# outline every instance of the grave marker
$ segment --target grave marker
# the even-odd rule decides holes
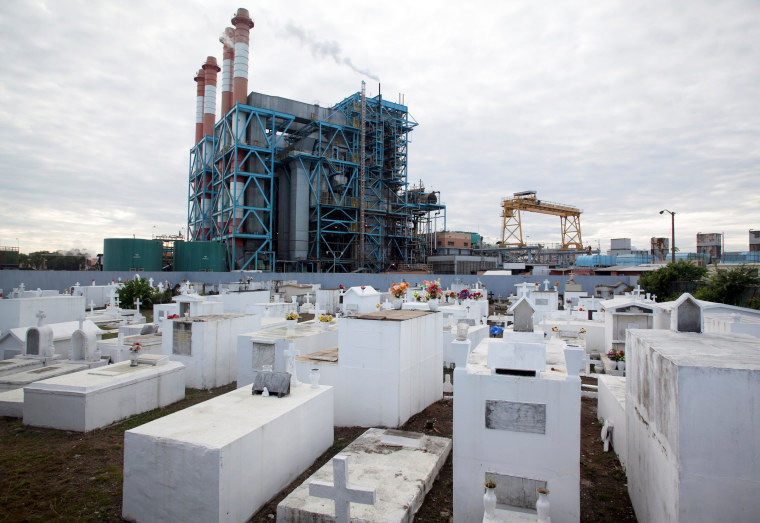
[[[333,465],[333,483],[314,481],[309,484],[309,495],[333,500],[335,505],[335,523],[350,523],[350,502],[370,505],[374,505],[376,501],[376,489],[350,485],[348,481],[348,471],[347,456],[335,456],[332,461]]]

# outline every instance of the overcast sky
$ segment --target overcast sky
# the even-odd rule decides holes
[[[760,1],[704,1],[444,2],[267,1],[245,4],[211,1],[7,1],[0,2],[0,245],[20,245],[22,250],[85,248],[102,253],[102,238],[176,233],[187,225],[188,155],[194,139],[196,72],[209,54],[222,61],[219,37],[237,7],[248,7],[254,20],[248,89],[330,107],[367,83],[369,94],[377,94],[379,78],[384,98],[398,100],[400,92],[419,126],[413,131],[409,157],[409,179],[441,192],[448,214],[448,229],[477,231],[493,241],[501,238],[500,201],[515,192],[534,189],[542,199],[581,207],[583,242],[608,250],[611,238],[630,237],[634,245],[647,250],[650,236],[670,236],[670,216],[657,214],[663,207],[676,212],[676,245],[683,251],[695,251],[696,232],[724,232],[726,250],[748,250],[748,229],[760,229]],[[559,243],[561,226],[557,217],[526,215],[522,223],[529,242]]]

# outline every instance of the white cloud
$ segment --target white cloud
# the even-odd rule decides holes
[[[725,232],[727,250],[747,250],[747,229],[760,227],[760,42],[760,5],[754,2],[702,0],[675,6],[658,2],[493,3],[417,2],[364,5],[353,2],[267,2],[248,6],[254,18],[249,89],[329,106],[359,89],[362,78],[382,77],[383,96],[395,100],[400,92],[420,125],[411,135],[409,178],[441,192],[448,209],[448,228],[474,230],[493,238],[501,237],[500,200],[516,191],[535,189],[542,198],[581,207],[583,238],[608,248],[610,237],[631,237],[634,244],[645,249],[650,236],[670,236],[670,221],[656,213],[666,207],[676,211],[677,244],[684,250],[694,250],[696,232]],[[237,6],[220,2],[91,3],[59,2],[5,2],[0,9],[0,57],[5,69],[0,84],[0,163],[2,167],[0,244],[13,244],[18,236],[23,250],[83,247],[100,252],[103,238],[176,232],[186,222],[188,153],[194,134],[195,86],[192,76],[209,54],[222,58],[219,36]],[[559,237],[558,219],[536,216],[525,221],[532,240],[553,244]],[[367,89],[375,95],[378,85],[370,79]]]

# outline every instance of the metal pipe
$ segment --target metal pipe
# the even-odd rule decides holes
[[[674,218],[676,213],[665,209],[658,212],[661,216],[664,212],[668,212],[671,216],[671,222],[672,232],[671,243],[672,261],[674,264],[676,260],[675,257],[676,248],[675,243],[675,233]]]

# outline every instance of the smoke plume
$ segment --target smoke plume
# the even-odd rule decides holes
[[[350,57],[343,55],[340,44],[334,41],[325,40],[323,41],[318,40],[310,33],[290,22],[284,27],[288,34],[297,38],[301,44],[309,48],[315,57],[330,57],[337,63],[347,66],[356,72],[368,78],[379,82],[380,78],[366,70],[363,70],[354,65]]]

